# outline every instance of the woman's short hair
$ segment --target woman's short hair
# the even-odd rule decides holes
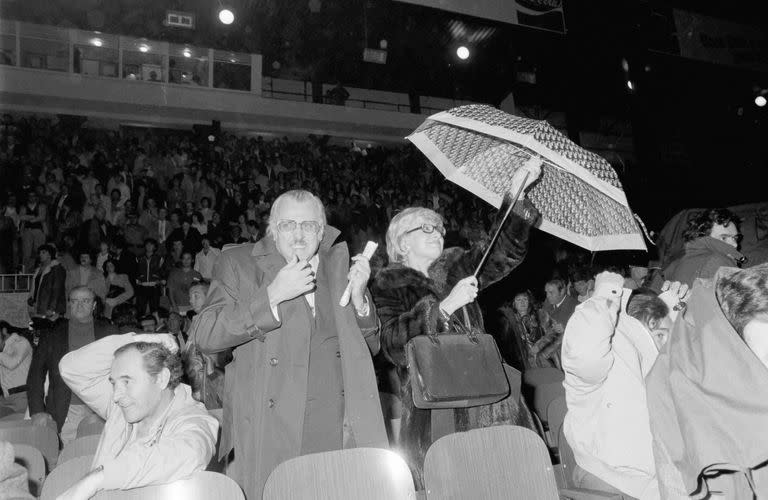
[[[386,242],[387,252],[390,262],[403,262],[406,253],[402,247],[403,238],[407,232],[413,229],[423,222],[438,224],[443,224],[443,220],[442,216],[433,210],[422,207],[409,207],[394,216],[389,225],[386,235]]]
[[[760,317],[768,318],[768,262],[753,267],[737,271],[727,276],[720,277],[715,284],[715,291],[716,297],[725,316],[739,336],[743,337],[744,328],[751,321]]]
[[[145,371],[150,375],[155,377],[160,373],[163,368],[167,368],[170,373],[168,384],[169,389],[174,390],[181,382],[183,371],[181,358],[178,353],[174,353],[166,346],[158,342],[134,342],[121,347],[114,352],[115,357],[131,350],[135,350],[141,354]]]
[[[314,204],[318,213],[320,214],[320,220],[324,228],[327,224],[327,220],[324,206],[321,200],[314,194],[305,190],[297,189],[284,192],[275,200],[271,207],[267,229],[267,233],[274,237],[276,236],[277,232],[276,226],[279,221],[277,218],[281,205],[288,201],[292,201],[301,203],[306,202]]]
[[[44,244],[39,246],[37,250],[38,254],[41,252],[45,252],[48,253],[51,258],[51,259],[55,259],[57,255],[57,252],[56,247],[51,244]]]
[[[709,236],[714,225],[726,226],[731,223],[737,226],[741,223],[741,219],[728,209],[722,208],[714,208],[702,211],[687,221],[688,225],[683,234],[684,241],[691,241],[697,238],[702,237]]]

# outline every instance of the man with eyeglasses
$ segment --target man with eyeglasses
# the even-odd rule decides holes
[[[227,366],[224,401],[224,424],[219,451],[225,457],[234,447],[236,458],[228,472],[243,488],[248,498],[260,498],[268,475],[281,462],[305,454],[355,447],[388,447],[371,356],[379,350],[379,324],[366,287],[371,270],[367,259],[358,254],[350,260],[346,242],[335,243],[340,231],[327,225],[325,211],[320,199],[307,191],[295,190],[281,194],[271,207],[267,235],[256,243],[225,248],[217,261],[205,305],[189,333],[205,353],[213,353],[234,347],[234,361]],[[344,308],[338,304],[349,280],[352,301]]]
[[[664,271],[664,279],[672,281],[678,281],[692,286],[696,279],[712,279],[720,267],[740,267],[746,259],[738,250],[742,237],[739,230],[740,219],[730,210],[722,208],[704,210],[688,222],[688,226],[683,235],[685,240],[684,255],[670,263]]]
[[[97,305],[95,292],[86,286],[76,286],[70,290],[68,298],[68,318],[53,316],[54,325],[51,330],[41,334],[38,345],[33,353],[27,381],[30,414],[34,425],[48,425],[53,419],[64,445],[75,438],[78,424],[84,418],[94,414],[78,397],[74,396],[64,382],[59,372],[59,362],[66,354],[103,337],[119,333],[117,328],[105,321],[93,318]],[[49,379],[48,393],[46,397],[44,386],[46,375]]]

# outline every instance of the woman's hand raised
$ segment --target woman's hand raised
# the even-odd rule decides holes
[[[478,279],[474,276],[469,276],[457,282],[447,297],[440,302],[440,309],[449,316],[458,309],[474,301],[478,294]]]

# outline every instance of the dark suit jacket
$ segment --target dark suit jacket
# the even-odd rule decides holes
[[[71,398],[71,391],[64,382],[59,373],[59,362],[69,351],[69,319],[59,319],[52,329],[41,332],[38,344],[34,349],[28,374],[27,382],[28,388],[28,403],[30,415],[37,413],[46,412],[50,414],[56,423],[59,433],[66,418]],[[102,320],[94,320],[94,332],[95,340],[118,333],[117,328]],[[49,378],[49,387],[47,397],[43,385],[47,374]]]
[[[180,226],[179,228],[173,230],[166,241],[166,245],[169,252],[172,250],[172,245],[173,241],[180,240],[183,242],[184,249],[190,251],[195,256],[202,248],[202,237],[197,229],[190,227],[185,236],[183,230]]]

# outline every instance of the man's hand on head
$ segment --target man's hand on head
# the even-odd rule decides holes
[[[179,347],[173,334],[165,333],[156,333],[152,334],[148,333],[139,333],[133,335],[133,341],[136,342],[161,343],[172,352],[178,352]]]

